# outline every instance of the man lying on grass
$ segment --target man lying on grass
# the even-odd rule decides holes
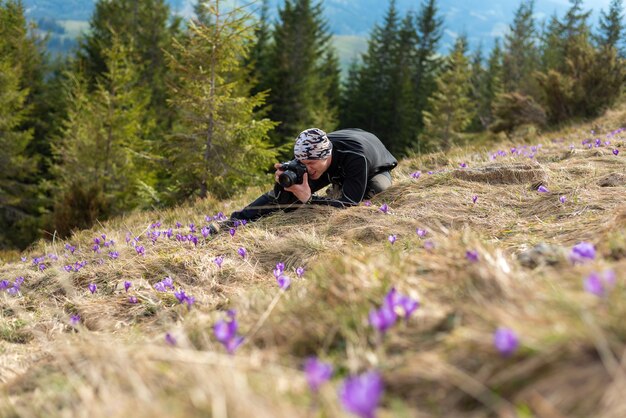
[[[274,189],[262,195],[242,210],[234,212],[226,223],[230,226],[236,221],[253,221],[278,210],[291,211],[308,204],[327,205],[340,208],[353,206],[387,189],[391,184],[392,179],[390,171],[397,166],[397,161],[374,134],[358,129],[344,129],[327,134],[320,129],[312,128],[304,131],[297,137],[294,147],[294,160],[284,163],[275,164],[276,171]],[[321,197],[313,193],[331,184],[335,196]]]

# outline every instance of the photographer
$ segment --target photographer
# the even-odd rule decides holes
[[[327,134],[320,129],[312,128],[304,131],[297,138],[294,147],[295,159],[289,162],[275,164],[276,169],[274,190],[264,194],[242,210],[233,212],[229,221],[242,220],[252,221],[280,209],[294,210],[303,204],[311,204],[328,205],[341,208],[355,205],[387,189],[391,184],[391,170],[397,165],[397,161],[374,134],[358,129],[344,129]],[[336,196],[330,197],[317,196],[313,193],[331,184]]]

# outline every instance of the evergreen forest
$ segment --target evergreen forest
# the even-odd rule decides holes
[[[435,0],[423,0],[416,11],[400,15],[394,0],[369,35],[367,50],[342,77],[337,52],[333,49],[322,0],[286,0],[271,21],[268,1],[258,1],[235,8],[221,0],[197,0],[194,20],[175,18],[164,0],[97,0],[89,29],[70,56],[52,58],[46,52],[46,40],[26,18],[22,0],[0,0],[0,250],[22,250],[38,239],[64,238],[75,231],[132,211],[164,208],[209,197],[227,199],[252,186],[270,185],[272,164],[292,158],[292,142],[299,132],[314,125],[328,132],[353,126],[375,133],[398,159],[473,143],[488,143],[503,138],[525,138],[599,116],[620,98],[626,78],[623,0],[613,0],[594,23],[581,0],[571,0],[567,14],[538,21],[534,16],[534,0],[522,0],[509,23],[509,33],[489,51],[470,50],[465,36],[459,36],[451,49],[444,54],[438,52],[445,23]]]

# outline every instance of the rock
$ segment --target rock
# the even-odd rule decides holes
[[[532,248],[521,253],[517,257],[521,265],[530,268],[534,268],[542,264],[553,265],[558,264],[565,259],[566,255],[564,249],[560,246],[544,243],[539,243]]]

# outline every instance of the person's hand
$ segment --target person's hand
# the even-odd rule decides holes
[[[284,174],[284,170],[280,169],[280,168],[282,164],[280,163],[275,163],[274,166],[276,170],[275,175],[275,182],[278,183],[279,181],[279,177],[283,172]]]
[[[303,203],[308,202],[311,197],[312,193],[310,187],[308,183],[308,173],[305,172],[303,176],[303,182],[300,184],[295,184],[290,187],[283,189],[292,193]]]

